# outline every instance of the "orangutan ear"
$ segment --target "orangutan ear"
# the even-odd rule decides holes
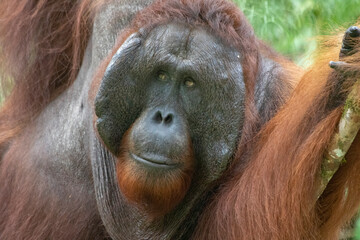
[[[273,117],[276,112],[289,96],[292,90],[293,86],[291,85],[291,81],[285,81],[286,74],[283,72],[288,71],[283,68],[281,64],[277,62],[272,59],[262,56],[259,61],[259,65],[257,79],[257,83],[255,90],[255,100],[256,106],[261,115],[259,115],[261,125],[265,124],[268,121]],[[287,80],[289,80],[289,76],[287,76]]]

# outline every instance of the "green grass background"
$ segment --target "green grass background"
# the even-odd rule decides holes
[[[360,240],[360,220],[359,218],[356,224],[355,235],[354,240]]]
[[[302,66],[306,64],[302,61],[316,48],[316,42],[313,36],[330,34],[341,28],[346,28],[354,24],[357,19],[360,15],[360,0],[261,0],[257,1],[249,0],[234,0],[243,11],[253,26],[258,37],[267,42],[279,52],[287,56]]]

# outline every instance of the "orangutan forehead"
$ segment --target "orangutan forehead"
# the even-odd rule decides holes
[[[170,23],[161,25],[155,27],[144,36],[145,40],[144,46],[147,49],[155,51],[166,51],[177,56],[185,58],[189,55],[201,56],[202,59],[211,58],[218,56],[238,61],[240,54],[236,49],[228,45],[219,37],[214,34],[205,26],[192,26],[188,24],[172,22],[174,23]]]

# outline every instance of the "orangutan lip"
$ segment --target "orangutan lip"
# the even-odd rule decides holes
[[[163,160],[159,160],[152,158],[151,159],[147,158],[141,157],[135,154],[130,152],[130,155],[132,159],[138,162],[154,167],[161,167],[170,168],[177,167],[178,164],[174,164],[168,163],[170,161],[168,161],[163,157],[159,157],[165,159]]]

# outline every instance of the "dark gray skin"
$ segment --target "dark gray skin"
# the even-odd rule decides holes
[[[354,49],[356,49],[356,44],[358,44],[358,41],[354,40],[359,37],[360,37],[360,29],[356,26],[352,26],[348,28],[343,38],[342,46],[340,52],[340,58],[342,57],[349,56],[355,54]]]

